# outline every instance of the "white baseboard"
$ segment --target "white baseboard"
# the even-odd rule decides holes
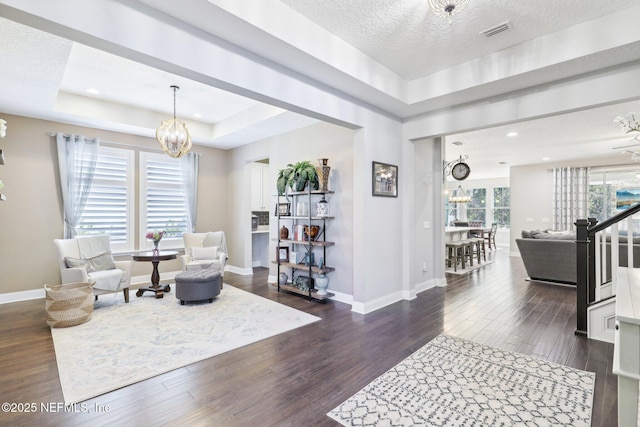
[[[444,278],[434,278],[423,282],[419,283],[414,286],[415,292],[417,294],[432,288],[435,287],[441,287],[446,285],[446,279]]]
[[[326,291],[334,294],[334,296],[328,299],[339,302],[351,305],[353,301],[353,296],[348,294],[341,293],[328,288]],[[268,275],[268,284],[271,285],[277,283],[276,276],[272,275]]]
[[[361,314],[366,314],[377,310],[386,306],[405,299],[403,296],[403,291],[397,291],[390,294],[381,297],[369,302],[365,303],[354,301],[352,304],[352,311]]]
[[[0,304],[3,304],[16,302],[29,300],[45,298],[46,294],[44,288],[24,291],[13,292],[0,294]]]
[[[252,275],[253,273],[253,269],[251,268],[243,268],[230,265],[226,265],[225,267],[225,271],[229,271],[240,275]]]
[[[45,292],[44,288],[24,291],[5,293],[0,294],[0,304],[10,303],[36,299],[45,298],[46,296]],[[142,276],[132,276],[131,281],[130,289],[137,289],[142,285],[150,283],[150,275],[144,275]],[[164,272],[160,276],[160,280],[172,280],[180,271]]]

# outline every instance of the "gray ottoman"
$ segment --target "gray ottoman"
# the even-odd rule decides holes
[[[175,276],[176,288],[175,294],[183,306],[187,301],[198,301],[207,300],[211,303],[216,296],[219,295],[221,286],[221,276],[220,271],[213,269],[203,269],[199,270],[192,270],[179,273]]]

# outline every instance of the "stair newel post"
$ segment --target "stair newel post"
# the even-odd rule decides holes
[[[587,315],[589,276],[589,249],[588,228],[590,224],[590,219],[577,219],[575,223],[576,227],[576,269],[577,302],[576,325],[575,335],[587,335]]]
[[[600,278],[596,278],[596,256],[596,246],[595,231],[588,232],[599,222],[596,218],[588,218],[587,240],[589,249],[587,263],[588,261],[587,298],[587,305],[594,303],[596,299],[596,283],[601,283]]]

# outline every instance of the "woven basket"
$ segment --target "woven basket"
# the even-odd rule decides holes
[[[53,328],[69,327],[84,323],[89,320],[93,312],[94,304],[93,287],[94,283],[84,282],[58,285],[51,285],[45,284],[46,298],[47,324]]]

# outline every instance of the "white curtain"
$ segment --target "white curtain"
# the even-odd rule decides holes
[[[553,226],[554,230],[573,230],[575,221],[579,218],[588,218],[588,196],[589,192],[588,183],[588,168],[584,167],[576,168],[555,168],[553,171],[554,195],[553,205],[554,215]]]
[[[191,152],[181,157],[181,165],[183,186],[188,217],[187,229],[192,232],[195,232],[196,222],[197,202],[198,180],[198,175],[199,155],[195,153]]]
[[[64,238],[72,238],[76,236],[78,227],[88,198],[96,167],[99,145],[99,139],[86,139],[81,135],[72,135],[66,136],[61,133],[57,133],[56,138],[61,186],[63,202],[64,230]]]

